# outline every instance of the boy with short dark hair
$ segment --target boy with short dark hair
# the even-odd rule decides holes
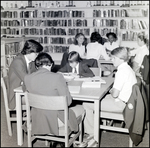
[[[31,73],[35,71],[36,71],[35,65],[34,61],[40,51],[41,52],[43,50],[43,46],[38,42],[34,40],[31,39],[26,41],[22,50],[20,54],[16,56],[14,60],[12,62],[9,68],[8,77],[9,86],[8,91],[8,98],[9,108],[14,109],[16,105],[15,100],[15,98],[14,89],[22,85],[25,75],[29,74],[27,73]]]

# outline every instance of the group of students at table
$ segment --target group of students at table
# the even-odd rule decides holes
[[[9,85],[8,90],[9,108],[14,109],[16,105],[15,102],[15,95],[13,90],[18,87],[22,85],[23,91],[27,91],[31,93],[42,95],[55,96],[67,96],[68,105],[71,112],[69,118],[70,128],[73,132],[77,131],[77,124],[76,117],[83,113],[84,109],[86,112],[84,123],[85,134],[93,135],[94,131],[94,112],[93,114],[94,107],[93,103],[87,103],[85,102],[81,105],[75,104],[77,105],[72,104],[72,98],[69,91],[66,81],[61,73],[66,72],[76,73],[81,76],[86,77],[93,77],[94,75],[90,69],[88,65],[84,60],[85,56],[85,47],[83,44],[85,36],[81,32],[75,36],[78,45],[74,44],[70,46],[66,64],[63,66],[55,73],[51,71],[55,64],[50,54],[43,52],[43,48],[41,44],[34,40],[27,40],[21,52],[12,62],[9,69],[8,75],[8,79]],[[86,47],[86,59],[94,58],[98,60],[102,55],[105,60],[112,60],[114,66],[117,70],[115,76],[114,83],[108,94],[102,99],[101,104],[101,110],[105,111],[116,112],[122,112],[125,107],[128,100],[131,94],[132,90],[132,86],[137,82],[136,75],[138,67],[140,67],[142,59],[145,55],[149,55],[149,51],[146,45],[146,40],[143,34],[138,34],[138,42],[140,46],[139,48],[131,51],[131,55],[135,55],[134,62],[135,69],[131,67],[128,63],[130,57],[129,50],[125,47],[119,47],[115,41],[116,37],[113,32],[107,35],[109,41],[103,45],[99,43],[98,38],[101,39],[99,33],[95,32],[91,34],[91,42]],[[33,126],[32,131],[33,134],[47,134],[52,133],[58,135],[58,128],[62,123],[61,119],[55,120],[53,118],[57,119],[57,117],[61,116],[59,112],[55,112],[51,113],[49,111],[37,109],[32,109],[32,122]],[[108,51],[106,52],[105,46]],[[24,103],[26,101],[21,101]]]

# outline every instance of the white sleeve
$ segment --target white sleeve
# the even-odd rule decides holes
[[[104,47],[103,45],[101,48],[101,54],[105,60],[110,60],[110,58],[107,53],[105,48]]]
[[[119,72],[121,71],[118,71],[117,73],[116,71],[114,83],[113,85],[113,89],[114,88],[120,91],[122,90],[123,86],[125,83],[128,76],[127,74],[124,74],[124,71]]]
[[[72,43],[69,47],[69,53],[74,50],[73,45]]]

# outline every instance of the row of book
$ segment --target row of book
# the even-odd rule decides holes
[[[1,18],[17,18],[18,16],[18,12],[16,11],[1,11]]]
[[[106,19],[94,19],[93,22],[93,26],[96,27],[108,27],[106,26],[110,27],[114,26],[112,27],[117,26],[118,26],[118,20]]]
[[[14,35],[19,35],[20,33],[19,28],[2,28],[1,30],[1,34],[5,34]]]
[[[99,32],[101,36],[106,36],[107,33],[112,32],[114,32],[117,36],[118,34],[118,28],[105,28],[101,29],[97,28],[94,28],[94,31]]]
[[[90,34],[90,29],[89,28],[85,29],[76,28],[78,29],[73,28],[75,29],[68,29],[68,35],[76,35],[78,33],[83,33],[86,37],[86,35],[89,36]]]
[[[139,32],[131,31],[124,31],[126,32],[122,33],[122,41],[137,41],[137,37]]]
[[[87,25],[87,20],[85,19],[83,20],[79,19],[73,20],[75,19],[71,20],[72,19],[66,20],[41,20],[43,19],[37,20],[33,20],[21,19],[21,21],[15,20],[1,20],[1,26],[24,26],[22,27],[27,26],[87,26],[88,24]]]
[[[19,52],[20,52],[20,46],[21,46],[19,42],[15,42],[13,43],[5,44],[5,54],[8,55],[13,55]]]
[[[70,10],[66,11],[68,10],[59,11],[61,10],[57,11],[49,11],[45,10],[47,11],[41,10],[34,10],[32,11],[21,11],[20,13],[20,17],[23,18],[37,18],[41,17],[46,18],[44,17],[51,18],[57,18],[72,17],[84,17],[85,13],[84,15],[84,11],[80,11],[76,10],[77,11]]]
[[[127,19],[122,19],[120,22],[120,29],[148,29],[149,28],[149,24],[144,20],[134,19],[129,20]]]
[[[123,7],[136,6],[142,6],[143,5],[144,6],[149,5],[149,1],[126,1],[128,0],[124,1],[114,1],[110,0],[112,1],[96,1],[96,4],[93,6],[119,6]]]
[[[103,9],[104,10],[100,9],[102,10],[93,10],[93,17],[130,17],[134,16],[139,17],[137,16],[142,17],[147,17],[148,15],[148,9],[127,9],[129,10],[123,9],[118,9],[114,10],[114,9],[107,10]]]
[[[55,28],[51,27],[53,28],[46,28],[42,29],[34,28],[29,28],[31,29],[27,28],[21,29],[21,34],[28,35],[66,35],[66,30],[61,28]]]
[[[17,20],[1,20],[1,26],[20,26],[20,22]]]
[[[70,51],[69,50],[69,46],[55,46],[49,45],[51,46],[46,46],[42,47],[45,48],[43,50],[44,52],[55,53],[62,53]]]
[[[49,44],[66,44],[66,38],[60,37],[50,37],[46,36],[44,37],[39,37],[39,41],[40,43]]]
[[[85,35],[90,35],[90,30],[89,28],[85,29],[81,28],[83,29],[77,28],[71,29],[69,28],[67,33],[66,30],[67,29],[58,28],[50,27],[52,28],[37,29],[39,28],[29,28],[31,29],[27,28],[21,29],[21,34],[28,35],[68,35],[66,34],[71,35],[76,35],[78,33],[83,33]]]
[[[74,43],[75,39],[74,37],[71,37],[67,39],[63,38],[55,37],[57,38],[51,37],[39,37],[38,41],[42,44],[68,44],[69,45]],[[86,38],[87,43],[89,43],[90,42],[90,38]]]

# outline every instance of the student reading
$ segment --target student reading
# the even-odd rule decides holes
[[[59,68],[59,72],[70,72],[75,73],[80,76],[87,77],[93,77],[94,75],[93,73],[87,65],[86,63],[83,63],[82,59],[80,57],[79,53],[75,51],[73,51],[69,53],[68,58],[68,63],[66,63],[66,65],[60,69]]]
[[[69,54],[71,51],[75,51],[78,52],[81,58],[84,58],[86,54],[86,39],[83,33],[77,33],[75,36],[74,43],[69,46]],[[68,52],[65,52],[63,55],[61,63],[61,67],[65,66],[68,61]]]
[[[101,102],[101,109],[102,111],[115,112],[123,112],[124,109],[128,101],[132,91],[132,87],[137,81],[135,73],[132,69],[127,63],[128,59],[128,52],[126,48],[122,47],[117,47],[119,48],[115,48],[112,52],[111,50],[112,60],[114,65],[117,69],[113,86],[111,90],[110,89],[110,94],[106,95],[106,96]],[[83,107],[85,108],[86,112],[86,114],[84,122],[85,132],[89,134],[93,135],[94,123],[94,117],[93,110],[94,112],[94,107],[93,103],[83,103]]]
[[[83,113],[84,111],[83,107],[80,105],[74,107],[70,107],[72,102],[72,98],[68,89],[68,87],[64,78],[62,74],[56,73],[51,72],[51,69],[54,62],[50,55],[46,53],[40,53],[37,57],[35,61],[35,63],[38,69],[37,71],[31,74],[25,76],[24,80],[26,88],[28,92],[41,95],[54,96],[65,96],[67,97],[67,101],[69,108],[69,121],[69,126],[70,130],[75,132],[78,131],[78,125],[76,117],[77,117]],[[64,111],[51,111],[33,108],[32,108],[31,112],[32,122],[32,133],[35,134],[50,134],[59,135],[58,127],[62,126],[62,125],[64,121]]]
[[[27,73],[31,73],[35,71],[36,71],[36,69],[34,61],[40,51],[41,52],[43,50],[43,46],[38,42],[34,40],[27,40],[25,43],[23,48],[20,54],[17,56],[15,58],[12,62],[9,69],[8,76],[9,87],[8,88],[8,99],[9,107],[12,109],[14,109],[16,105],[15,100],[15,98],[14,89],[20,86],[24,79],[25,75],[29,74]],[[25,101],[24,99],[23,103]]]

